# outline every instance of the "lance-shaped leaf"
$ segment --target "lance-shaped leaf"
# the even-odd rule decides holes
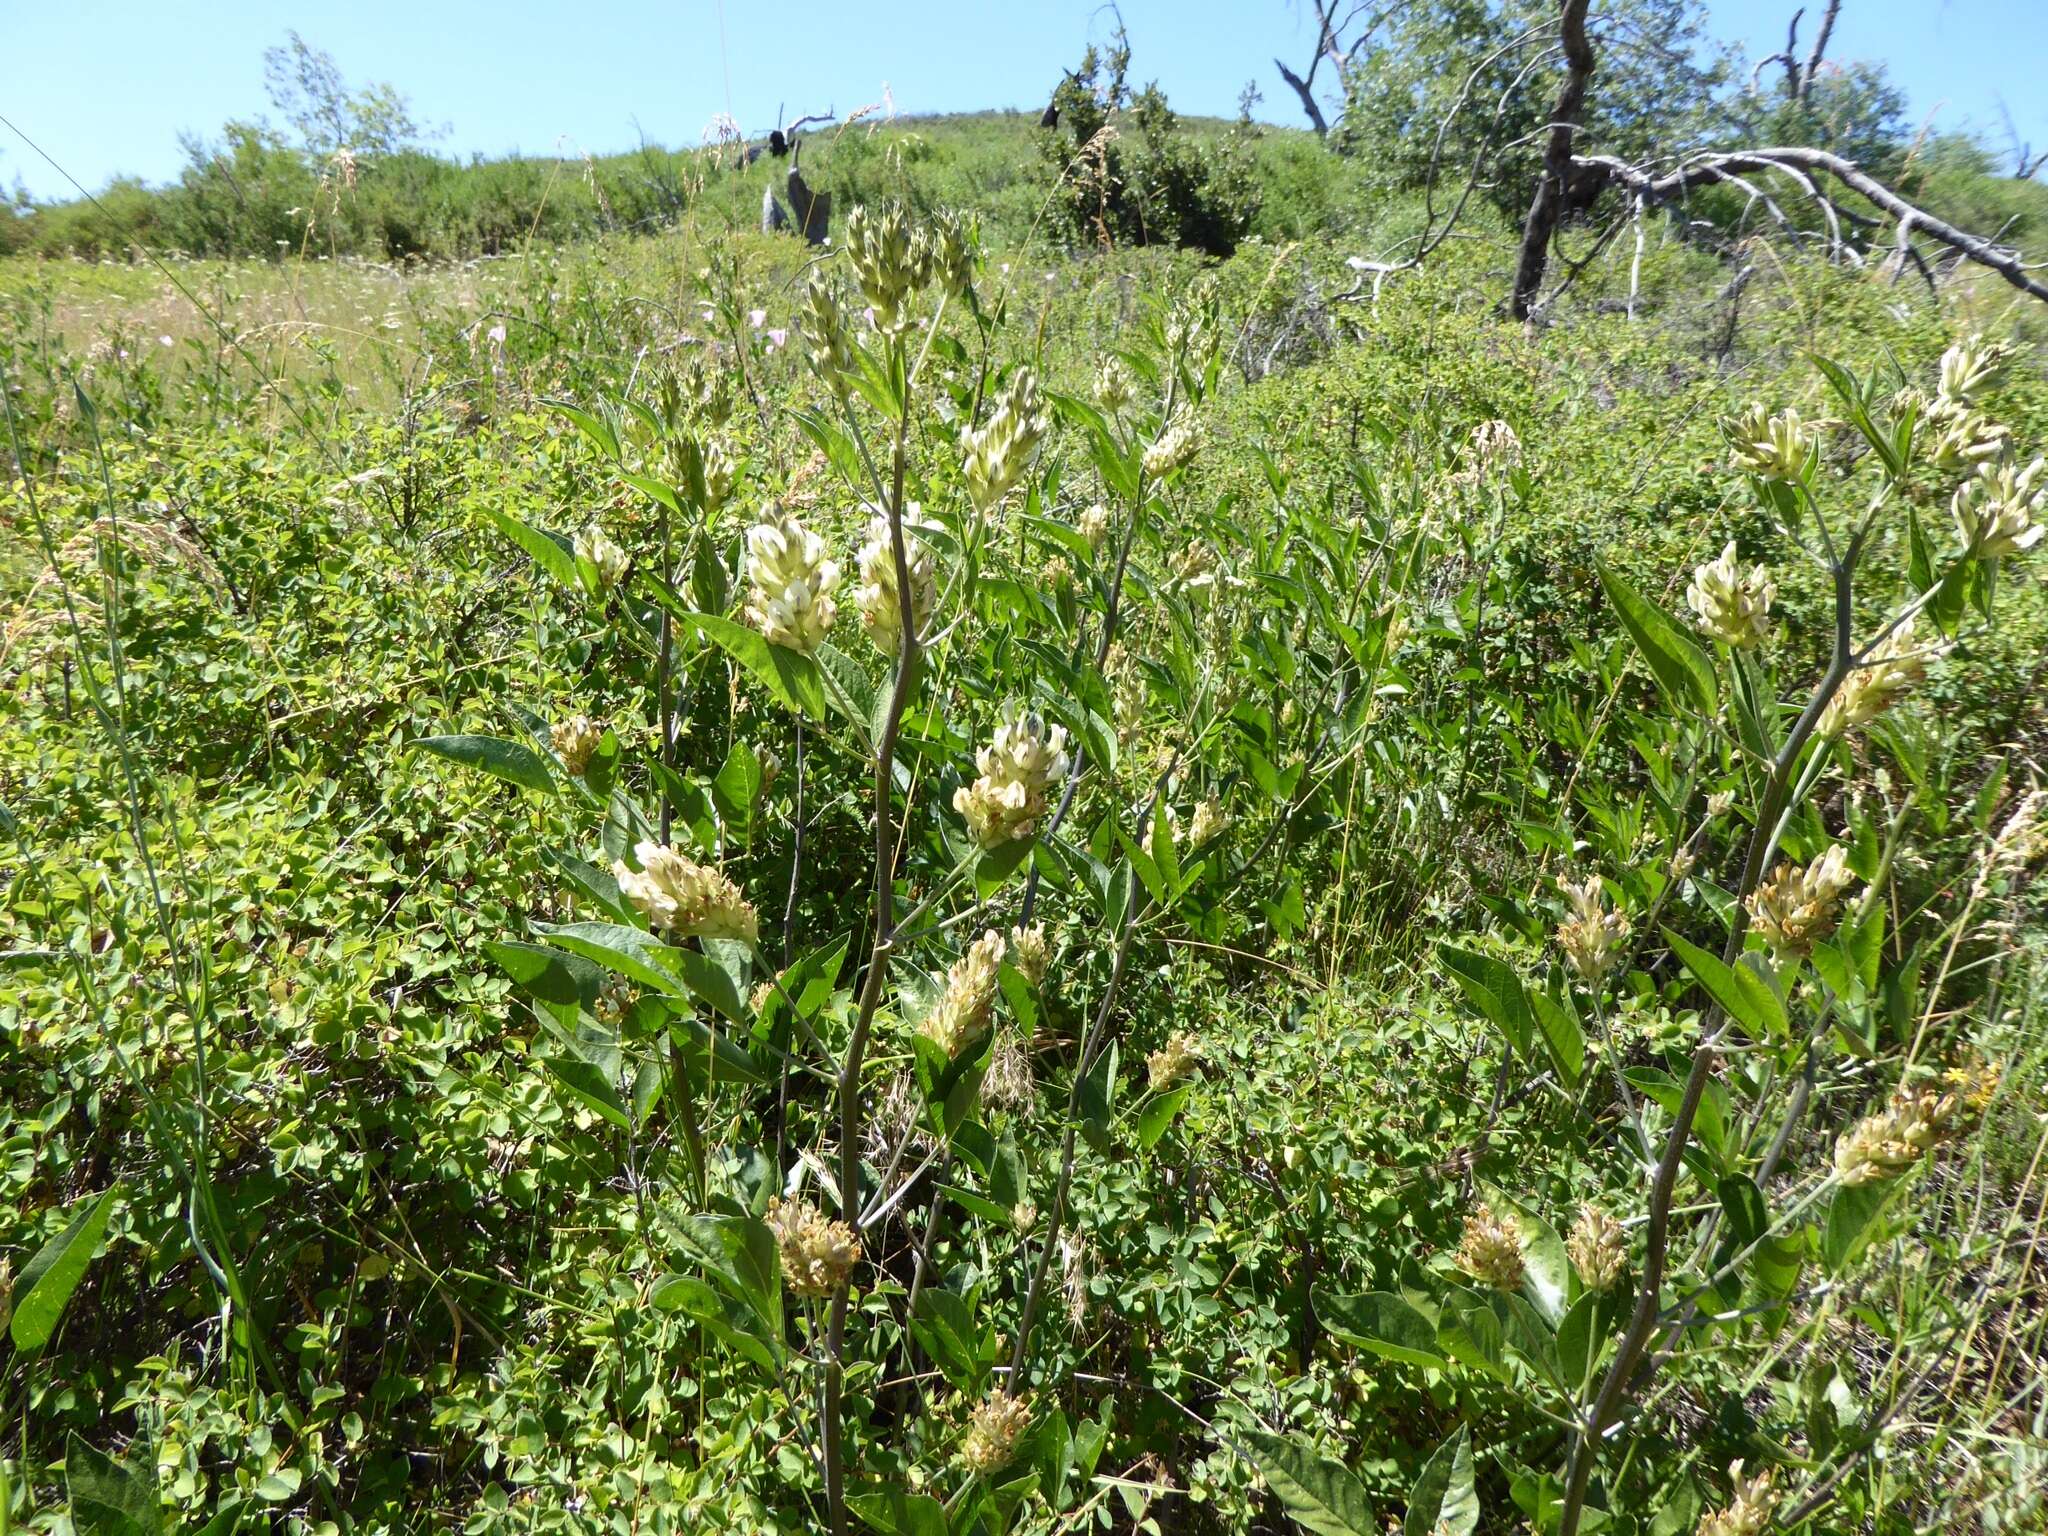
[[[1706,652],[1660,607],[1643,596],[1601,560],[1596,563],[1601,583],[1619,618],[1659,684],[1675,706],[1710,716],[1716,711],[1717,689],[1714,668]]]

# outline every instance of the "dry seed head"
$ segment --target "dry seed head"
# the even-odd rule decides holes
[[[1036,1085],[1027,1056],[1013,1030],[999,1033],[991,1052],[982,1087],[982,1096],[985,1103],[995,1108],[1017,1111],[1030,1109],[1036,1103]]]
[[[1162,1048],[1149,1053],[1147,1058],[1148,1088],[1155,1094],[1167,1092],[1199,1068],[1201,1057],[1191,1037],[1184,1032],[1175,1031]]]
[[[945,991],[919,1027],[920,1033],[937,1044],[949,1059],[956,1059],[987,1032],[997,988],[998,970],[1006,946],[1002,934],[990,929],[974,942],[966,954],[949,969]]]
[[[1826,851],[1803,868],[1788,862],[1779,865],[1770,878],[1748,897],[1748,906],[1754,929],[1778,957],[1809,955],[1814,944],[1829,936],[1836,926],[1842,897],[1856,880],[1840,844],[1831,844]]]
[[[1596,873],[1578,885],[1561,879],[1559,883],[1571,906],[1571,915],[1557,927],[1556,936],[1574,973],[1590,984],[1597,984],[1622,959],[1622,947],[1633,927],[1626,913],[1606,909],[1605,888]]]
[[[1869,723],[1925,678],[1927,660],[1946,649],[1942,645],[1916,650],[1914,644],[1915,617],[1908,616],[1873,650],[1867,663],[1849,673],[1825,707],[1817,727],[1823,737],[1837,737],[1849,729]]]
[[[634,850],[640,869],[635,871],[620,859],[611,866],[623,896],[646,918],[655,934],[673,938],[692,936],[752,940],[758,937],[758,918],[754,908],[745,901],[739,887],[717,869],[701,865],[669,846],[642,840]]]
[[[1696,567],[1685,597],[1696,617],[1696,625],[1705,633],[1737,649],[1751,647],[1770,637],[1769,609],[1776,590],[1764,565],[1755,565],[1746,573],[1736,564],[1736,543],[1729,540],[1718,560]]]
[[[961,1452],[961,1459],[970,1471],[985,1476],[1001,1470],[1015,1457],[1020,1442],[1032,1423],[1029,1400],[1011,1396],[997,1388],[972,1411],[969,1427]]]
[[[550,729],[550,744],[568,772],[579,777],[584,774],[593,755],[602,739],[607,726],[585,715],[580,714],[553,724]]]
[[[1730,1464],[1729,1473],[1733,1488],[1733,1499],[1725,1509],[1704,1515],[1697,1528],[1697,1536],[1759,1536],[1768,1529],[1776,1501],[1772,1471],[1767,1468],[1754,1477],[1745,1477],[1741,1459]]]
[[[864,630],[873,644],[887,658],[900,656],[902,644],[901,606],[896,583],[896,570],[890,526],[886,516],[878,513],[869,519],[867,540],[856,555],[860,583],[854,598]],[[920,525],[918,504],[908,504],[903,526],[906,561],[911,579],[912,617],[918,634],[922,636],[938,601],[933,551],[914,532]]]
[[[1462,1239],[1455,1259],[1459,1268],[1472,1277],[1496,1289],[1511,1292],[1519,1289],[1525,1276],[1521,1237],[1513,1221],[1499,1219],[1483,1204],[1465,1218]]]
[[[600,590],[609,590],[623,578],[629,563],[627,552],[605,534],[601,527],[594,523],[575,536],[572,547],[574,555],[579,559],[588,561],[595,568]]]
[[[1960,537],[1970,555],[1986,558],[2014,556],[2030,550],[2048,531],[2048,485],[2039,484],[2048,461],[2038,457],[2022,471],[2011,462],[1981,464],[1977,474],[1957,488],[1951,504]]]
[[[1032,835],[1047,806],[1047,790],[1065,777],[1069,764],[1064,727],[1047,725],[1034,713],[1009,713],[997,728],[991,743],[976,756],[980,775],[972,784],[956,790],[953,803],[977,840],[986,848]]]
[[[1589,1292],[1604,1293],[1612,1288],[1627,1263],[1627,1241],[1622,1225],[1597,1206],[1588,1202],[1583,1208],[1567,1239],[1567,1254],[1584,1288]]]
[[[785,1282],[794,1294],[811,1300],[834,1296],[861,1259],[861,1245],[857,1235],[845,1222],[828,1219],[809,1201],[789,1201],[777,1198],[771,1200],[764,1220],[776,1238]]]
[[[1722,421],[1722,429],[1737,468],[1764,479],[1791,482],[1803,478],[1817,441],[1813,426],[1803,421],[1796,409],[1789,409],[1768,416],[1760,404],[1752,404],[1739,416]]]
[[[829,557],[824,541],[776,503],[769,503],[746,537],[750,591],[745,616],[771,643],[809,654],[823,640],[837,613],[831,594],[840,577],[840,566]]]

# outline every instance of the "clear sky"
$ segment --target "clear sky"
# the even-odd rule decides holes
[[[440,147],[457,154],[614,152],[646,139],[673,145],[696,143],[710,117],[729,108],[748,132],[766,131],[778,114],[854,108],[889,96],[899,113],[1042,105],[1059,74],[1109,23],[1097,0],[890,0],[886,5],[824,0],[620,0],[577,6],[517,0],[211,0],[0,0],[0,112],[91,188],[121,173],[168,180],[182,165],[178,136],[267,111],[261,53],[293,27],[334,56],[349,81],[389,80],[410,96],[420,119],[452,127]],[[2002,100],[2038,151],[2048,145],[2048,0],[1846,0],[1831,56],[1885,60],[1909,95],[1915,118],[1936,112],[1939,127],[1974,126],[2003,147]],[[1138,80],[1157,79],[1182,111],[1229,115],[1248,79],[1263,90],[1262,119],[1298,124],[1301,114],[1271,64],[1276,52],[1300,69],[1310,42],[1302,0],[1123,0]],[[1709,0],[1711,32],[1757,56],[1779,48],[1794,0]],[[0,186],[21,182],[36,196],[70,195],[64,179],[0,126]]]

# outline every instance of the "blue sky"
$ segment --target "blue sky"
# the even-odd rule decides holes
[[[899,112],[1042,105],[1050,86],[1108,21],[1096,0],[891,0],[885,5],[812,0],[620,0],[574,8],[515,0],[309,0],[293,6],[270,0],[70,0],[58,5],[0,0],[0,112],[90,188],[120,172],[167,180],[183,163],[177,136],[267,111],[260,54],[292,27],[333,54],[350,81],[389,80],[410,95],[420,118],[453,126],[441,147],[456,154],[630,149],[640,136],[670,144],[695,143],[711,115],[729,108],[750,132],[772,127],[780,103],[790,116],[831,107],[843,113],[888,94]],[[2002,147],[2001,99],[2038,150],[2048,147],[2048,0],[1846,0],[1831,56],[1884,60],[1907,91],[1916,118],[1935,112],[1938,127],[1976,126]],[[1262,118],[1301,121],[1271,62],[1277,52],[1300,68],[1310,38],[1297,0],[1122,0],[1140,80],[1157,78],[1180,109],[1227,115],[1248,78],[1264,91]],[[1791,0],[1710,0],[1710,31],[1757,56],[1781,46]],[[0,186],[21,181],[36,196],[69,195],[68,184],[14,135],[0,126]]]

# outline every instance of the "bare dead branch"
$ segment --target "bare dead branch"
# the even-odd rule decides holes
[[[1573,140],[1596,62],[1585,28],[1589,0],[1560,0],[1560,36],[1565,52],[1566,72],[1549,116],[1552,125],[1545,151],[1543,170],[1525,222],[1511,300],[1511,311],[1516,318],[1526,320],[1541,289],[1551,241],[1562,214],[1568,178],[1573,167]]]
[[[1797,75],[1795,98],[1801,106],[1806,105],[1818,70],[1824,59],[1826,49],[1841,8],[1841,0],[1828,0],[1822,15],[1814,43],[1803,71]]]

